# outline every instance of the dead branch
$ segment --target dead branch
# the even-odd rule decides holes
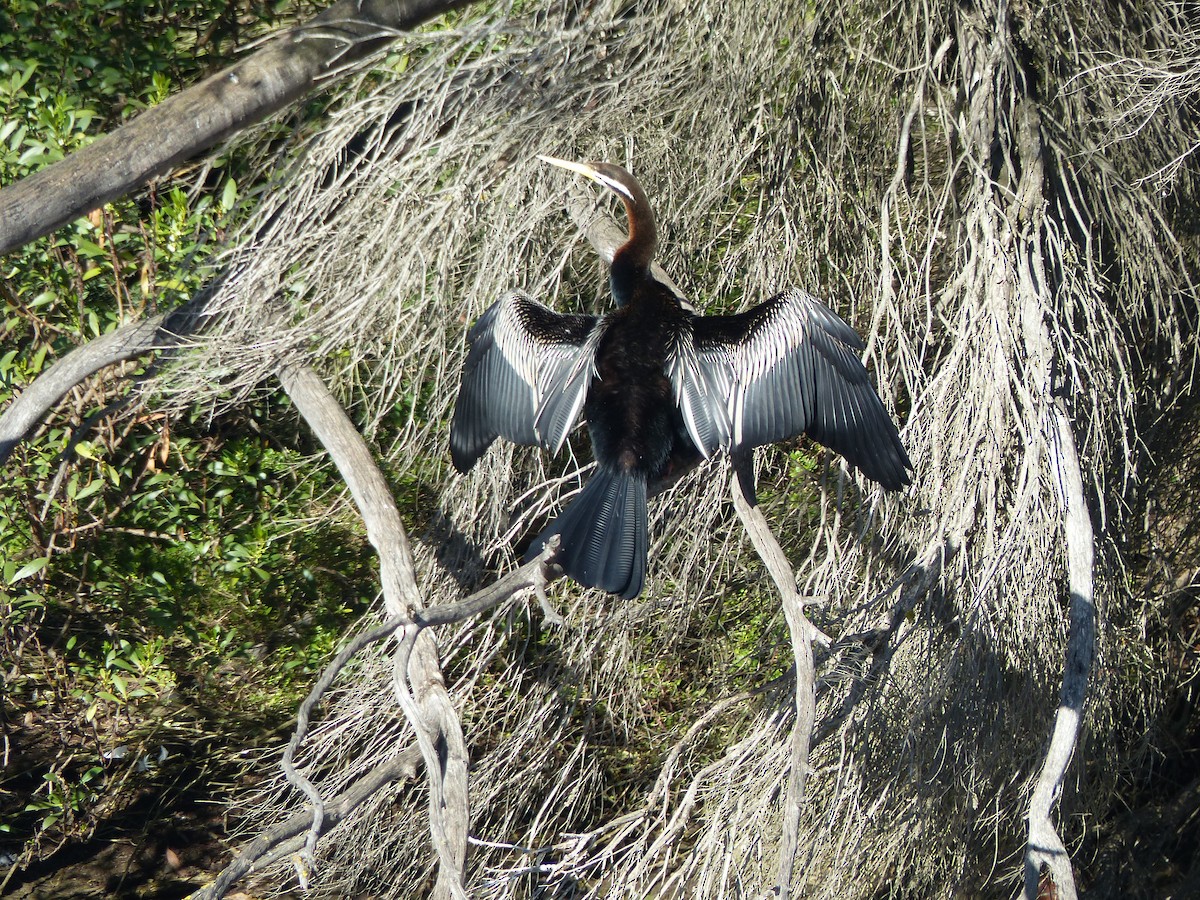
[[[422,605],[407,536],[389,488],[361,436],[338,402],[311,368],[286,363],[279,370],[280,383],[335,463],[356,502],[367,529],[368,538],[379,554],[381,583],[388,615],[403,619],[406,637],[409,629],[419,629],[413,618]],[[467,793],[467,754],[458,716],[446,690],[435,643],[429,634],[416,634],[406,667],[396,673],[397,697],[418,738],[425,762],[430,795],[430,829],[440,862],[434,897],[463,897],[462,877],[465,868],[469,811]]]
[[[311,716],[317,704],[346,664],[366,646],[389,637],[405,624],[406,616],[395,616],[379,627],[358,636],[339,652],[332,662],[324,669],[320,677],[298,710],[296,727],[281,760],[281,768],[289,782],[308,798],[312,804],[312,821],[304,848],[304,862],[312,869],[316,866],[316,843],[322,832],[325,808],[320,792],[294,765],[295,755],[308,732]]]
[[[817,640],[829,641],[809,621],[804,611],[804,601],[797,590],[795,576],[785,555],[757,504],[754,481],[753,452],[735,455],[732,461],[734,472],[731,484],[735,508],[755,548],[775,583],[780,595],[789,629],[796,673],[795,690],[796,719],[792,731],[790,765],[781,838],[778,878],[778,895],[785,899],[791,895],[796,850],[799,838],[799,820],[809,766],[809,753],[815,719],[815,694],[816,676],[812,645]]]
[[[1068,636],[1060,699],[1050,743],[1029,804],[1028,842],[1025,854],[1025,899],[1036,900],[1040,895],[1042,867],[1046,867],[1061,900],[1073,900],[1077,895],[1070,857],[1050,815],[1060,796],[1067,771],[1077,746],[1094,653],[1096,623],[1093,587],[1094,535],[1085,495],[1073,430],[1060,401],[1047,425],[1051,462],[1055,472],[1067,551],[1068,584],[1070,595]]]
[[[243,876],[267,867],[277,860],[304,847],[315,820],[314,811],[306,809],[265,830],[239,851],[235,859],[226,866],[212,883],[191,896],[196,900],[220,900]],[[388,786],[398,781],[415,778],[421,758],[420,748],[414,745],[375,766],[343,792],[323,803],[324,813],[320,832],[325,833],[347,819],[356,808]]]
[[[1070,606],[1064,669],[1052,736],[1029,802],[1027,846],[1025,852],[1025,900],[1036,900],[1040,896],[1043,865],[1060,898],[1075,900],[1076,890],[1070,858],[1051,817],[1075,750],[1081,726],[1095,643],[1095,609],[1093,591],[1094,537],[1082,480],[1074,431],[1061,399],[1053,399],[1055,350],[1050,328],[1062,329],[1059,316],[1045,313],[1055,308],[1045,259],[1061,254],[1056,227],[1044,219],[1045,148],[1042,139],[1042,120],[1034,104],[1027,98],[1016,105],[1014,149],[1021,157],[1021,175],[1009,218],[1019,232],[1017,243],[1016,288],[1022,300],[1022,332],[1027,361],[1030,401],[1043,409],[1043,433],[1029,436],[1045,449],[1058,507],[1065,550]]]
[[[249,843],[212,883],[193,896],[198,900],[219,900],[241,877],[299,850],[303,855],[296,862],[307,871],[316,870],[316,845],[319,837],[343,820],[356,807],[397,780],[414,777],[423,755],[420,746],[410,748],[355,781],[353,786],[327,802],[313,784],[295,767],[294,758],[307,734],[313,711],[348,662],[369,645],[390,637],[405,626],[408,616],[400,615],[356,637],[342,649],[323,671],[298,711],[297,725],[280,764],[289,782],[310,800],[312,808],[268,829]],[[418,627],[405,635],[401,649],[404,659],[399,668],[404,670],[421,629],[461,622],[494,608],[525,589],[542,589],[548,576],[547,565],[557,548],[557,539],[547,544],[544,554],[462,601],[421,610],[414,618]]]
[[[203,313],[204,300],[202,295],[193,302],[174,312],[127,324],[70,351],[42,373],[13,400],[0,416],[0,466],[6,461],[16,447],[67,393],[93,374],[110,365],[143,356],[152,351],[175,347],[185,337],[202,327],[205,317]]]

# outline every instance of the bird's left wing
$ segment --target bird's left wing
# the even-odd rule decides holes
[[[833,311],[805,291],[791,290],[780,294],[738,315],[696,317],[691,320],[696,368],[708,385],[730,384],[725,400],[730,433],[723,444],[731,449],[763,445],[803,433],[838,452],[870,478],[893,490],[909,483],[911,465],[896,428],[880,400],[858,355],[864,347],[857,333]]]
[[[594,355],[601,331],[596,316],[559,314],[520,292],[512,292],[488,308],[468,333],[469,349],[451,427],[450,444],[453,463],[461,473],[469,470],[498,435],[520,444],[535,445],[558,450],[582,408],[594,370]]]

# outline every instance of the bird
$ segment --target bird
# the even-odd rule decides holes
[[[743,312],[726,315],[698,315],[650,272],[658,242],[655,216],[643,187],[624,167],[608,162],[577,162],[539,154],[539,160],[585,177],[615,194],[625,204],[628,238],[612,255],[609,282],[616,308],[602,315],[559,313],[515,289],[491,305],[468,331],[469,347],[450,428],[450,454],[457,471],[467,473],[497,437],[558,452],[581,413],[589,432],[596,467],[579,494],[531,543],[525,560],[536,558],[553,534],[561,539],[553,561],[576,582],[632,600],[644,589],[648,550],[647,499],[656,486],[722,450],[731,454],[804,434],[838,453],[870,479],[893,492],[911,483],[911,463],[894,424],[876,392],[860,357],[864,344],[852,327],[825,304],[802,289],[788,289]]]

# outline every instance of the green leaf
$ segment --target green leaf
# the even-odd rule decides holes
[[[15,584],[20,581],[41,571],[48,565],[49,557],[39,557],[29,562],[16,571],[10,580],[10,584]]]
[[[98,492],[104,486],[104,482],[100,479],[94,479],[83,488],[77,491],[74,499],[78,501],[82,500]]]
[[[231,177],[226,182],[222,194],[220,205],[223,210],[227,211],[231,210],[236,202],[238,194],[236,180]]]
[[[24,69],[18,69],[15,75],[10,82],[9,90],[12,94],[16,94],[28,81],[37,69],[39,64],[34,60],[30,60],[25,63]]]
[[[48,154],[47,148],[43,145],[39,143],[35,143],[27,148],[18,159],[18,166],[28,166],[30,162]]]
[[[42,370],[49,347],[49,343],[42,345],[35,353],[30,363],[29,368],[29,373],[38,373]]]

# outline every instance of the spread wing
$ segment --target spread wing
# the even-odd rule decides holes
[[[732,449],[762,445],[804,433],[841,454],[868,477],[891,490],[910,483],[911,465],[895,426],[879,398],[860,359],[863,342],[844,320],[814,297],[800,290],[786,291],[739,315],[693,317],[690,334],[678,343],[691,345],[673,354],[669,367],[684,420],[696,444],[708,455],[719,445]]]
[[[553,450],[560,448],[584,404],[594,369],[594,355],[602,331],[595,316],[559,314],[520,292],[510,293],[487,309],[468,333],[469,349],[451,426],[450,445],[453,463],[460,472],[467,472],[498,436],[520,444],[541,446]]]

